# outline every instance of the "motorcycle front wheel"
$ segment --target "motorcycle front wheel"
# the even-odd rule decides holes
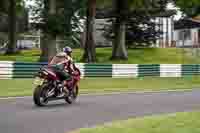
[[[75,87],[69,95],[69,96],[65,98],[65,101],[69,104],[71,104],[75,102],[78,96],[79,92],[79,87],[76,85]]]
[[[40,86],[38,86],[34,89],[33,100],[36,106],[43,107],[41,106],[46,106],[48,102],[48,100],[46,98],[46,90],[44,85]]]

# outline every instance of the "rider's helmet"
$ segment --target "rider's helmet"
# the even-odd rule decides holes
[[[67,46],[63,48],[63,52],[64,52],[69,56],[71,56],[72,50],[72,48],[68,46]]]

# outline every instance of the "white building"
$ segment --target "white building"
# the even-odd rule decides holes
[[[157,27],[159,31],[163,32],[161,36],[160,35],[160,39],[157,40],[156,47],[163,47],[161,48],[171,47],[172,45],[174,34],[174,21],[172,16],[168,16],[170,17],[160,17],[156,18],[156,20],[155,21],[158,26]]]
[[[200,45],[200,18],[199,20],[197,19],[189,19],[185,20],[180,20],[179,22],[175,23],[174,36],[174,40],[176,47],[199,47]]]

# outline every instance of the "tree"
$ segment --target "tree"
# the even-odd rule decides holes
[[[96,61],[96,57],[95,44],[93,32],[94,32],[95,14],[96,16],[96,0],[88,0],[87,7],[87,12],[86,29],[86,39],[84,51],[83,60],[89,63],[91,62],[95,62]]]
[[[125,26],[125,22],[123,14],[127,7],[127,4],[129,3],[120,0],[115,0],[115,5],[117,14],[122,14],[118,16],[116,20],[116,29],[115,33],[116,35],[116,39],[113,45],[113,58],[126,59],[128,58],[125,46]],[[87,62],[95,62],[96,59],[95,55],[95,46],[93,34],[95,18],[96,14],[96,10],[97,2],[100,3],[100,1],[92,0],[88,0],[87,11],[87,19],[86,23],[87,29],[86,35],[85,50],[83,57],[83,59]],[[111,2],[101,1],[102,2],[105,4],[109,3]]]
[[[131,21],[130,17],[131,18],[135,17],[132,14],[136,13],[132,11],[148,10],[150,6],[151,8],[149,1],[145,0],[122,0],[124,1],[118,0],[114,0],[114,10],[115,14],[114,31],[115,39],[114,39],[112,55],[111,59],[123,59],[127,60],[128,58],[128,56],[126,46],[126,41],[125,41],[127,37],[126,36],[127,34],[126,29],[126,23]],[[133,31],[131,32],[135,32],[137,31]],[[130,29],[133,30],[135,29]],[[133,22],[133,19],[132,20]]]
[[[82,57],[82,60],[89,63],[97,61],[96,60],[96,49],[95,51],[96,46],[94,36],[94,28],[96,13],[96,8],[98,7],[102,7],[100,8],[107,6],[105,5],[110,5],[111,1],[109,0],[87,0],[86,15],[86,31],[85,36],[87,36],[82,38],[83,43],[82,41],[84,48],[84,53]]]
[[[75,38],[76,41],[77,35],[80,31],[82,25],[81,25],[80,21],[81,17],[83,20],[83,14],[84,8],[83,8],[85,0],[62,0],[58,1],[46,0],[35,0],[36,4],[36,6],[32,7],[32,12],[34,15],[33,21],[34,20],[37,26],[36,25],[37,28],[42,30],[43,37],[43,41],[41,47],[42,54],[41,55],[41,61],[46,61],[57,52],[58,47],[56,44],[56,38],[59,37],[68,41],[66,45],[71,44],[74,38]],[[50,45],[49,41],[52,40]],[[51,37],[52,39],[48,38]]]
[[[0,6],[0,13],[5,13],[3,14],[8,13],[8,9],[9,3],[7,0],[2,0]]]
[[[0,32],[8,32],[8,23],[7,25],[8,19],[8,5],[9,7],[8,2],[7,0],[2,0],[1,4],[0,5],[0,19],[1,17],[0,24]],[[7,34],[3,33],[1,33],[0,36],[0,45],[6,46],[5,45],[5,41],[6,43],[8,39]]]
[[[175,5],[180,8],[180,9],[185,15],[183,16],[188,17],[193,17],[199,15],[200,15],[200,1],[198,0],[174,0]]]
[[[126,46],[126,25],[127,22],[132,10],[141,10],[142,8],[144,9],[148,7],[149,7],[149,1],[147,0],[122,0],[113,0],[113,11],[110,12],[107,17],[114,18],[113,21],[114,24],[113,29],[114,37],[112,54],[111,60],[112,59],[122,60],[120,59],[127,60],[128,58],[128,56]]]
[[[147,47],[155,43],[155,42],[163,32],[156,30],[156,23],[152,20],[156,19],[154,17],[150,16],[145,12],[138,11],[140,12],[135,12],[133,17],[129,18],[128,19],[126,22],[126,29],[125,34],[126,38],[125,39],[125,43],[126,47],[136,48],[137,47]],[[115,39],[114,29],[112,24],[107,24],[103,27],[105,27],[103,30],[103,34],[106,39],[111,40]],[[112,19],[108,21],[110,21],[114,22]]]
[[[84,23],[80,21],[82,21],[86,19],[86,8],[87,0],[65,0],[64,3],[64,19],[63,24],[65,28],[64,29],[65,38],[67,41],[68,45],[72,45],[70,46],[74,47],[80,46],[80,35],[83,29],[84,25]]]
[[[16,48],[16,4],[15,0],[9,0],[9,41],[7,49],[6,54],[11,54],[16,53],[17,49]]]
[[[42,52],[40,59],[40,61],[46,61],[51,59],[57,52],[56,40],[57,32],[57,27],[56,10],[56,0],[44,0],[44,16],[43,31],[42,42],[41,46]],[[52,29],[51,27],[52,25]]]
[[[155,26],[156,28],[156,24],[151,20],[155,20],[155,16],[163,16],[171,13],[166,12],[166,8],[168,1],[166,0],[155,0],[151,1],[147,0],[125,0],[121,1],[115,0],[113,1],[114,5],[114,10],[103,11],[105,12],[99,14],[101,19],[102,18],[112,18],[108,21],[112,22],[111,26],[109,26],[108,31],[106,29],[105,36],[114,40],[113,47],[112,58],[110,59],[127,59],[128,57],[126,48],[127,44],[146,46],[153,43],[158,37],[161,32],[156,31]]]
[[[113,47],[112,55],[111,59],[115,59],[119,60],[121,59],[126,60],[128,59],[128,55],[126,47],[126,36],[127,34],[126,29],[127,22],[129,22],[132,20],[129,18],[133,18],[135,16],[131,14],[136,13],[132,11],[134,11],[147,10],[152,8],[152,3],[148,0],[114,0],[114,11],[116,15],[114,24],[114,33],[115,37]],[[154,0],[153,3],[153,4],[157,4],[158,0]],[[136,29],[132,29],[130,30],[134,30]],[[135,32],[137,31],[133,31],[131,32]]]
[[[114,33],[115,37],[114,38],[112,55],[111,59],[128,59],[128,56],[125,43],[126,37],[126,25],[127,21],[131,21],[129,18],[134,16],[129,14],[131,14],[133,10],[136,11],[142,11],[139,13],[141,13],[147,10],[148,13],[148,11],[152,12],[153,8],[165,8],[168,1],[166,0],[155,0],[151,1],[147,0],[122,0],[113,0],[114,9],[113,13],[115,14],[111,14],[110,17],[114,18]],[[147,38],[147,40],[151,40],[151,41],[155,40],[156,37],[154,38],[151,37],[157,34],[151,29],[155,28],[155,24],[151,23],[150,24],[145,21],[147,24],[151,25],[150,28],[147,29],[150,35]],[[86,46],[86,48],[85,53],[88,53],[87,49],[91,48],[95,45],[90,45],[90,47]],[[104,4],[110,3],[110,1],[107,2],[103,1],[101,2]],[[146,20],[151,20],[148,16],[148,19]],[[94,8],[97,5],[93,5]],[[141,31],[143,29],[140,29],[140,33]],[[91,8],[93,7],[87,6]],[[96,1],[99,2],[100,4],[100,1]],[[90,41],[93,40],[92,38]],[[158,10],[156,9],[157,11],[158,13]],[[85,57],[86,54],[84,54]],[[137,27],[139,26],[138,24]]]
[[[156,17],[161,16],[170,16],[175,14],[175,12],[171,10],[168,11],[166,10],[167,2],[157,3],[148,3],[148,4],[144,2],[143,4],[141,3],[131,3],[133,4],[127,12],[122,16],[127,16],[125,20],[126,22],[125,40],[126,46],[135,47],[145,47],[150,46],[150,45],[155,43],[155,41],[159,38],[162,33],[162,31],[157,30],[155,26],[159,26],[154,21]],[[114,16],[113,18],[108,20],[108,21],[113,22],[110,24],[106,24],[104,29],[104,36],[110,40],[114,39],[117,37],[114,33],[113,23],[114,23],[116,19],[115,18],[115,13],[110,12],[110,16]],[[105,15],[109,17],[109,14],[108,13]],[[152,4],[152,7],[148,6]]]
[[[125,39],[126,35],[125,37],[126,27],[126,18],[127,20],[126,14],[128,6],[128,1],[126,0],[120,1],[122,0],[116,0],[114,1],[115,13],[117,14],[114,26],[114,30],[115,38],[113,46],[112,56],[111,59],[126,59],[124,60],[128,59],[128,56],[125,44]]]
[[[0,8],[5,14],[9,14],[8,15],[9,20],[8,18],[9,27],[8,25],[9,29],[8,27],[9,33],[9,42],[7,46],[7,49],[6,54],[12,54],[17,52],[16,44],[17,42],[16,38],[17,32],[17,17],[20,13],[21,15],[21,9],[24,8],[24,1],[22,0],[11,0],[7,1],[3,0],[2,3],[2,8]]]

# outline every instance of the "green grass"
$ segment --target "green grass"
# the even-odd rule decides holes
[[[134,49],[129,49],[128,52],[129,57],[128,61],[110,61],[109,59],[111,55],[112,49],[110,48],[98,48],[96,49],[97,53],[97,63],[117,63],[142,64],[196,64],[200,63],[200,60],[197,58],[187,56],[186,53],[184,53],[182,49],[174,48],[154,48]],[[38,61],[40,53],[42,53],[38,50],[36,49],[34,50],[22,51],[20,54],[8,56],[2,55],[0,55],[0,60],[9,61],[7,60],[14,61],[35,62]],[[77,49],[75,49],[73,55],[74,60],[78,62],[80,62],[83,52],[83,50]]]
[[[103,125],[105,126],[100,126],[95,128],[89,129],[81,129],[78,131],[70,132],[73,133],[199,133],[200,131],[200,112],[191,112],[189,113],[181,113],[173,114],[162,116],[154,116],[142,118],[135,119],[131,119],[126,121],[120,121],[108,124]]]
[[[25,50],[20,52],[20,53],[12,55],[0,55],[0,61],[11,61],[26,62],[37,62],[39,60],[40,54],[41,53],[40,50],[36,49],[32,50]]]
[[[83,93],[98,93],[111,92],[130,91],[134,92],[135,91],[148,91],[171,90],[179,90],[186,89],[199,88],[200,86],[200,77],[190,77],[186,78],[148,78],[128,79],[122,79],[102,78],[90,78],[82,79],[80,83],[80,92]],[[32,95],[33,89],[32,79],[15,79],[11,80],[0,80],[1,87],[0,92],[0,97],[13,96],[27,96]]]

